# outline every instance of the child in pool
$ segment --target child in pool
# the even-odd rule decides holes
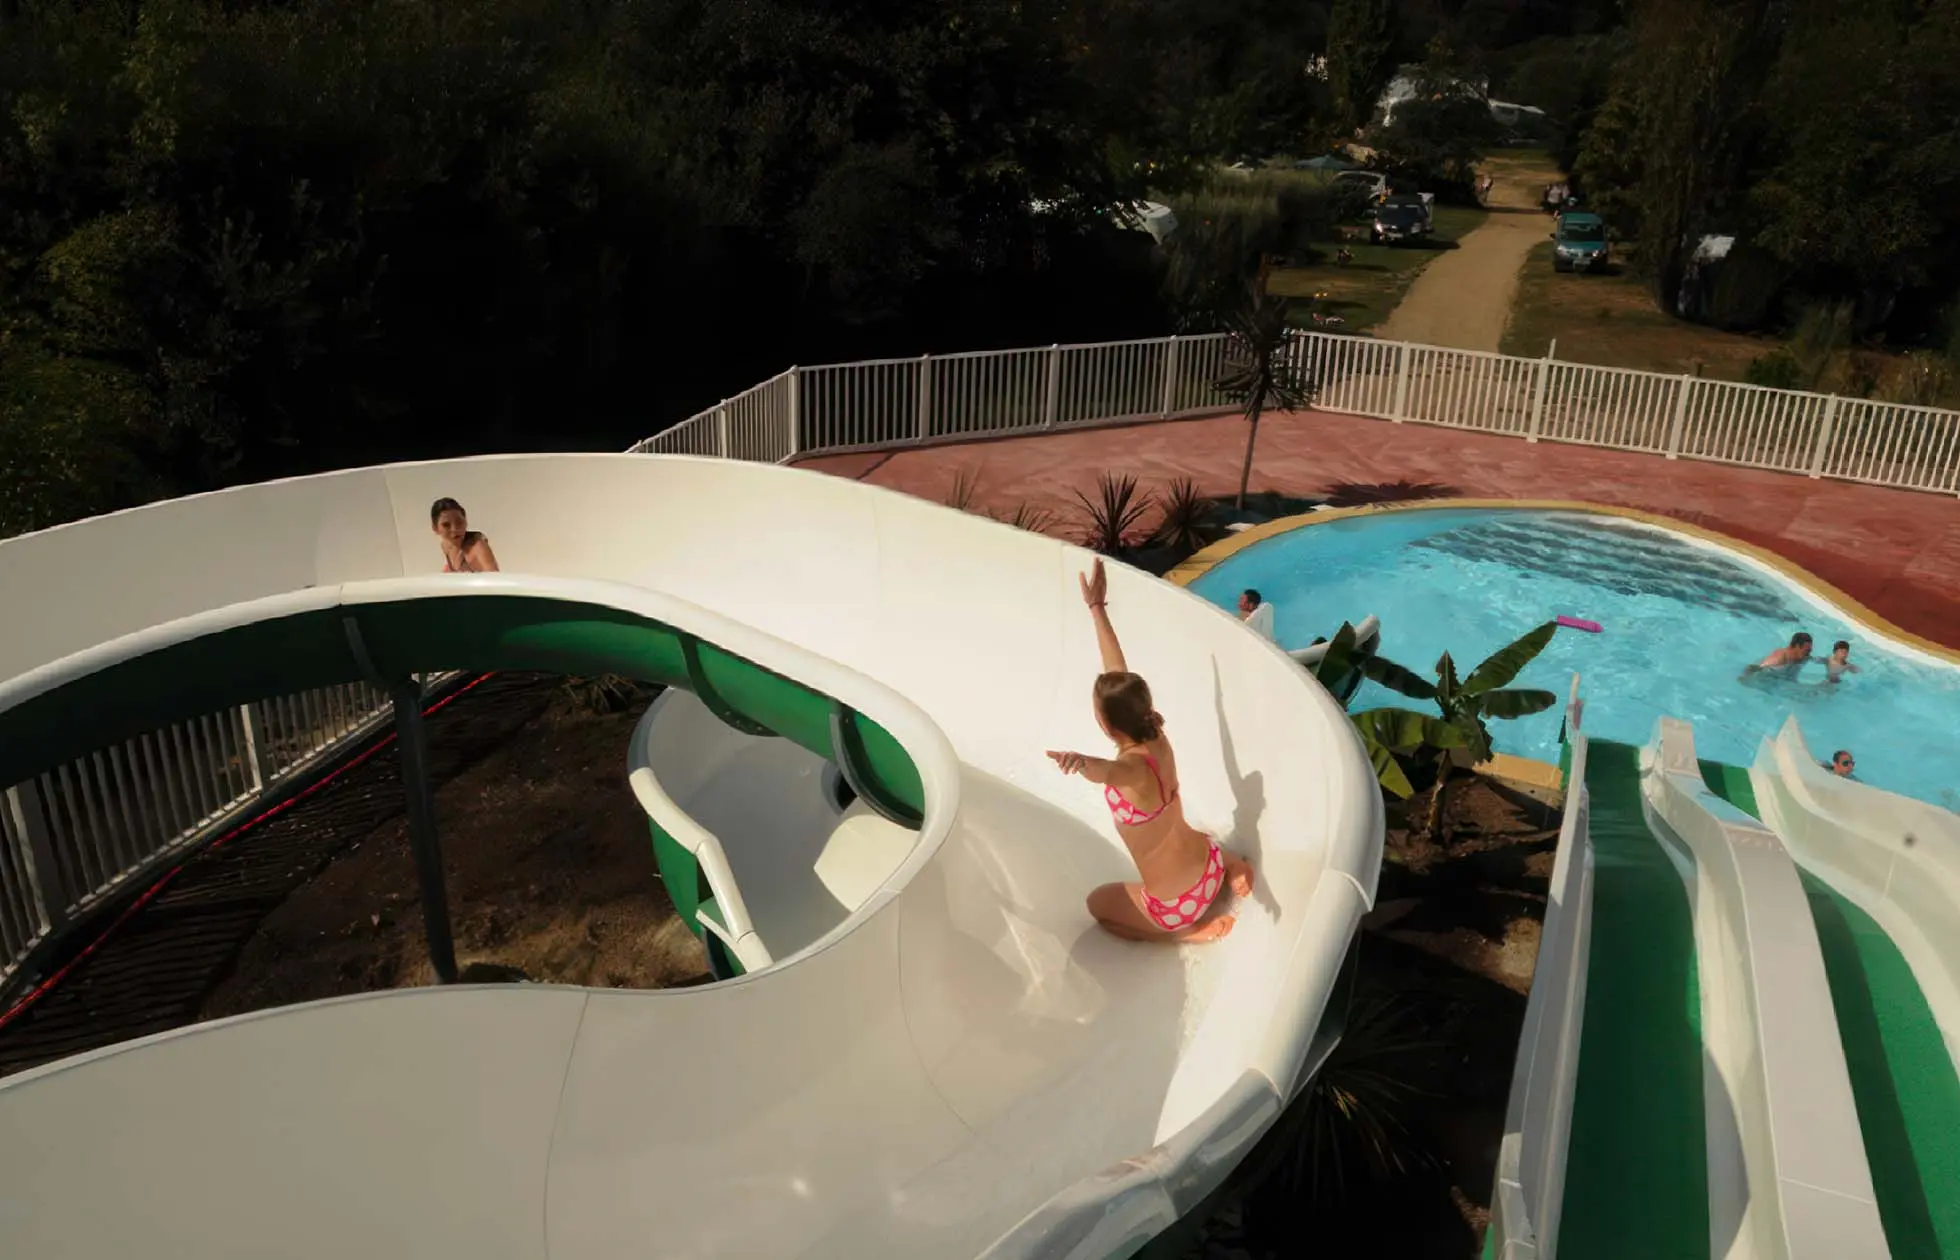
[[[1825,662],[1827,671],[1826,684],[1838,684],[1843,674],[1861,672],[1860,668],[1849,661],[1850,643],[1841,639],[1835,643],[1831,654]]]

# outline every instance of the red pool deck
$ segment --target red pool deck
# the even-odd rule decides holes
[[[1644,510],[1705,527],[1781,554],[1904,629],[1950,648],[1960,648],[1960,498],[1686,460],[1317,412],[1269,416],[1260,426],[1252,483],[1255,490],[1332,495],[1338,504],[1443,497],[1573,500]],[[812,457],[802,465],[943,501],[963,469],[978,480],[974,507],[1009,511],[1023,502],[1053,511],[1058,535],[1078,533],[1083,513],[1074,491],[1092,492],[1103,471],[1134,474],[1146,489],[1157,490],[1179,476],[1191,476],[1207,494],[1234,491],[1244,451],[1245,421],[1233,415],[1128,424],[873,453]]]

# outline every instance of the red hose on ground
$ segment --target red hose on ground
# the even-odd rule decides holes
[[[4,1030],[38,999],[50,991],[91,955],[119,928],[160,893],[185,867],[191,859],[186,859],[159,877],[107,925],[89,944],[55,972],[20,998],[0,1016],[0,1030]],[[397,737],[391,732],[368,748],[297,793],[232,828],[199,850],[200,854],[216,849],[239,835],[295,806],[390,745]],[[424,716],[431,715],[492,676],[484,673],[424,709]]]

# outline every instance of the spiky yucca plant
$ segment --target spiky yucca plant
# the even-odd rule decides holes
[[[1023,502],[1016,507],[1011,514],[999,518],[1005,523],[1017,528],[1037,533],[1045,533],[1055,524],[1055,514],[1048,509]]]
[[[1195,551],[1204,545],[1203,525],[1210,511],[1210,502],[1201,495],[1194,479],[1188,477],[1179,477],[1172,482],[1160,500],[1162,515],[1153,539],[1162,545],[1185,551]]]
[[[1093,499],[1079,491],[1074,492],[1085,512],[1084,546],[1104,554],[1114,554],[1128,545],[1152,505],[1149,494],[1139,495],[1137,478],[1132,475],[1105,473],[1099,478],[1097,498]]]

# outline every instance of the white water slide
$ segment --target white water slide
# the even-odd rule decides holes
[[[1180,948],[1119,943],[1092,927],[1082,897],[1128,865],[1097,789],[1054,772],[1045,748],[1098,746],[1088,695],[1098,656],[1075,583],[1088,555],[1064,544],[876,488],[777,467],[670,456],[496,457],[357,470],[172,501],[1,543],[0,753],[22,763],[225,691],[311,686],[343,625],[358,660],[392,651],[381,629],[391,608],[456,610],[443,643],[468,641],[513,601],[591,609],[586,626],[643,619],[790,680],[880,725],[916,767],[923,819],[900,843],[852,810],[814,848],[872,840],[853,862],[802,853],[796,886],[832,897],[830,919],[782,921],[781,873],[808,809],[754,807],[815,786],[822,758],[762,755],[738,739],[709,771],[682,765],[640,800],[695,814],[676,839],[726,850],[702,870],[718,901],[745,900],[748,974],[700,988],[644,992],[545,985],[457,986],[369,994],[201,1024],[59,1062],[0,1083],[0,1254],[9,1257],[572,1258],[669,1257],[1112,1257],[1129,1255],[1212,1190],[1303,1087],[1333,1041],[1344,958],[1373,893],[1383,826],[1371,770],[1338,705],[1280,650],[1186,591],[1113,566],[1110,606],[1132,665],[1150,679],[1175,738],[1188,814],[1253,860],[1260,882],[1224,943]],[[502,575],[443,575],[427,512],[437,496],[456,496],[494,540]],[[635,788],[661,773],[659,714],[634,742]],[[147,662],[171,662],[169,677],[103,691]],[[20,721],[43,713],[47,746],[23,747]],[[427,645],[415,668],[466,668]],[[533,642],[500,621],[503,645]]]

